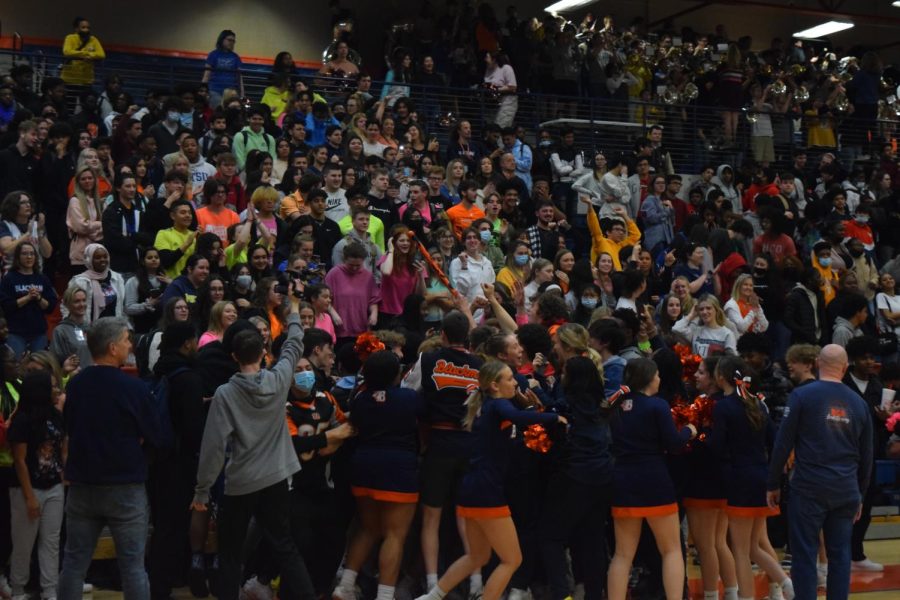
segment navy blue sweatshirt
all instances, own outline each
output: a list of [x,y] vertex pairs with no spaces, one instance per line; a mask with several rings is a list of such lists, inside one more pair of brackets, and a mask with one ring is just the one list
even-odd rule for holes
[[[57,302],[57,295],[49,279],[44,275],[39,273],[27,275],[11,269],[0,281],[0,306],[7,320],[10,333],[26,337],[30,337],[46,334],[47,328],[46,314],[53,312]],[[21,307],[17,306],[17,299],[28,294],[30,287],[37,287],[48,304],[47,308],[42,310],[38,301],[32,301]]]
[[66,479],[74,483],[101,485],[141,483],[147,480],[147,465],[141,442],[153,446],[159,442],[161,435],[160,414],[155,410],[148,387],[144,382],[113,367],[96,365],[85,368],[69,382],[64,410],[65,427],[68,438],[68,458],[65,468]]
[[796,462],[790,484],[792,489],[808,495],[826,494],[836,498],[859,498],[864,496],[869,484],[873,462],[873,424],[868,406],[862,398],[842,383],[818,381],[795,389],[790,396],[772,454],[767,485],[768,490],[779,489],[784,465],[791,451],[795,451]]

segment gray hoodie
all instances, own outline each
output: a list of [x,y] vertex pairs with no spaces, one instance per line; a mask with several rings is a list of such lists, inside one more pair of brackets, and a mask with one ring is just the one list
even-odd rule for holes
[[[716,175],[712,178],[711,183],[717,187],[723,192],[726,201],[732,204],[734,213],[741,216],[743,209],[740,194],[734,185],[734,177],[735,173],[733,168],[727,164],[720,164],[716,170]],[[723,174],[726,169],[732,171],[732,180],[730,184],[726,184],[723,180]]]
[[851,339],[863,335],[863,331],[855,326],[847,319],[839,316],[835,321],[832,337],[832,343],[845,347],[847,343]]
[[235,496],[253,493],[286,479],[301,469],[286,426],[285,406],[295,367],[303,352],[302,335],[298,314],[288,316],[287,337],[278,360],[272,368],[252,375],[237,373],[226,383],[217,389],[212,400],[202,440],[194,502],[206,504],[209,500],[209,491],[221,471],[225,457],[226,446],[230,447],[231,455],[225,470],[225,494]]

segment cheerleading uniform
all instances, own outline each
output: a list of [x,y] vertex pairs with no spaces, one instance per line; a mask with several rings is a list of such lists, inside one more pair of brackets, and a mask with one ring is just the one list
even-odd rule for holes
[[620,401],[611,420],[613,451],[616,461],[613,473],[613,490],[612,513],[613,517],[651,517],[677,513],[678,509],[675,488],[666,464],[665,453],[678,451],[690,440],[691,430],[687,427],[677,430],[673,421],[669,405],[665,400],[637,393]]
[[478,372],[484,362],[461,347],[445,347],[422,355],[403,381],[402,386],[421,393],[425,403],[424,421],[428,427],[427,445],[421,468],[422,477],[421,488],[423,505],[440,509],[451,499],[468,466],[471,442],[471,435],[462,425],[466,412],[465,403],[470,393],[478,387]]
[[493,399],[485,397],[480,413],[473,424],[470,442],[472,447],[469,470],[463,478],[457,498],[457,515],[467,518],[484,519],[510,516],[504,489],[511,448],[510,439],[515,437],[517,428],[535,424],[547,426],[558,421],[557,414],[520,410],[509,399]]
[[766,497],[766,483],[768,471],[767,447],[771,445],[773,430],[765,405],[761,403],[764,416],[763,428],[754,430],[747,416],[743,402],[736,392],[717,401],[713,411],[713,428],[709,440],[711,448],[719,456],[727,500],[726,512],[729,516],[748,518],[765,517],[778,514],[780,510],[768,508]]
[[351,408],[351,421],[358,433],[356,447],[351,463],[351,488],[354,496],[367,497],[384,502],[413,503],[418,502],[417,443],[418,424],[416,419],[425,411],[421,396],[413,390],[394,387],[383,391],[362,390],[354,399]]
[[[686,456],[688,477],[683,499],[683,504],[686,508],[697,509],[725,509],[727,504],[725,488],[720,462],[714,450],[708,441],[712,431],[711,427],[702,427],[698,432],[698,437],[692,441]],[[710,398],[711,402],[717,403],[722,397],[721,393],[717,393]]]

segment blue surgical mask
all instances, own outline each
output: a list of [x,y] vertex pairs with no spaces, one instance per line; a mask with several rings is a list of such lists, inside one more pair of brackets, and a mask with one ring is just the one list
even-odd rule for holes
[[856,215],[855,219],[858,223],[863,224],[867,224],[869,220],[869,216],[868,215],[860,214],[861,215]]
[[173,111],[169,111],[167,114],[167,120],[172,123],[174,123],[180,121],[180,113]]
[[825,257],[817,259],[821,267],[827,267],[831,266],[832,262],[832,258],[830,257]]
[[310,392],[314,386],[315,382],[315,376],[314,372],[309,370],[300,372],[294,374],[294,386],[304,392]]
[[541,140],[538,145],[544,148],[552,146],[553,143],[552,140]]
[[481,240],[486,243],[491,241],[492,237],[492,232],[488,230],[482,230],[478,233],[480,233]]
[[517,266],[523,266],[527,264],[530,258],[528,255],[515,255],[514,259]]
[[598,299],[593,297],[581,297],[581,303],[585,308],[589,310],[593,310],[598,305]]
[[247,289],[251,287],[252,281],[252,275],[238,275],[236,278],[236,284],[239,288],[243,289]]

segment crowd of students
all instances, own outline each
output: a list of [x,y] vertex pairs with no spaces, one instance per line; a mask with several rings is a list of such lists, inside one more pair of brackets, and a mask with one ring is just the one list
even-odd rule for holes
[[[163,599],[186,582],[195,596],[270,598],[277,581],[281,597],[393,598],[397,589],[438,600],[462,583],[470,597],[522,599],[543,589],[555,600],[583,594],[585,598],[683,597],[688,541],[699,558],[705,598],[751,598],[755,562],[771,581],[769,598],[793,598],[794,587],[773,547],[786,545],[788,525],[765,495],[783,479],[770,473],[769,454],[792,392],[815,378],[818,348],[832,342],[844,346],[851,365],[843,383],[867,403],[872,428],[858,458],[862,512],[845,544],[856,570],[881,571],[862,549],[877,488],[867,472],[897,441],[884,425],[898,406],[881,400],[900,380],[897,358],[900,306],[896,236],[900,177],[892,141],[871,130],[850,157],[876,150],[876,158],[843,165],[835,154],[796,148],[782,162],[745,160],[678,175],[661,126],[651,126],[627,153],[596,150],[587,162],[572,129],[529,131],[515,124],[513,107],[501,103],[492,123],[455,122],[444,145],[394,78],[377,98],[365,73],[349,95],[311,80],[281,103],[269,89],[262,103],[243,106],[234,32],[223,31],[199,86],[187,86],[138,108],[121,90],[121,78],[108,77],[103,95],[83,88],[75,115],[47,79],[43,100],[30,90],[19,66],[0,87],[14,99],[0,156],[1,343],[0,403],[7,443],[0,455],[0,564],[11,564],[0,592],[24,598],[32,548],[38,543],[43,598],[55,598],[64,500],[62,471],[71,485],[61,599],[80,591],[96,536],[83,519],[92,505],[84,487],[129,483],[128,497],[104,496],[96,511],[140,501],[145,479],[153,527],[148,580],[140,565],[122,576],[127,596]],[[131,408],[92,429],[84,425],[91,395],[121,391]],[[127,363],[155,392],[142,391],[103,369]],[[119,457],[107,453],[114,433],[137,432]],[[94,43],[87,20],[78,19],[73,45]],[[327,69],[349,69],[344,43]],[[682,419],[686,406],[705,406],[703,420]],[[131,562],[142,530],[136,526],[128,535]],[[155,448],[148,474],[139,442]],[[290,56],[277,60],[290,79]],[[151,415],[154,397],[166,408]]]

